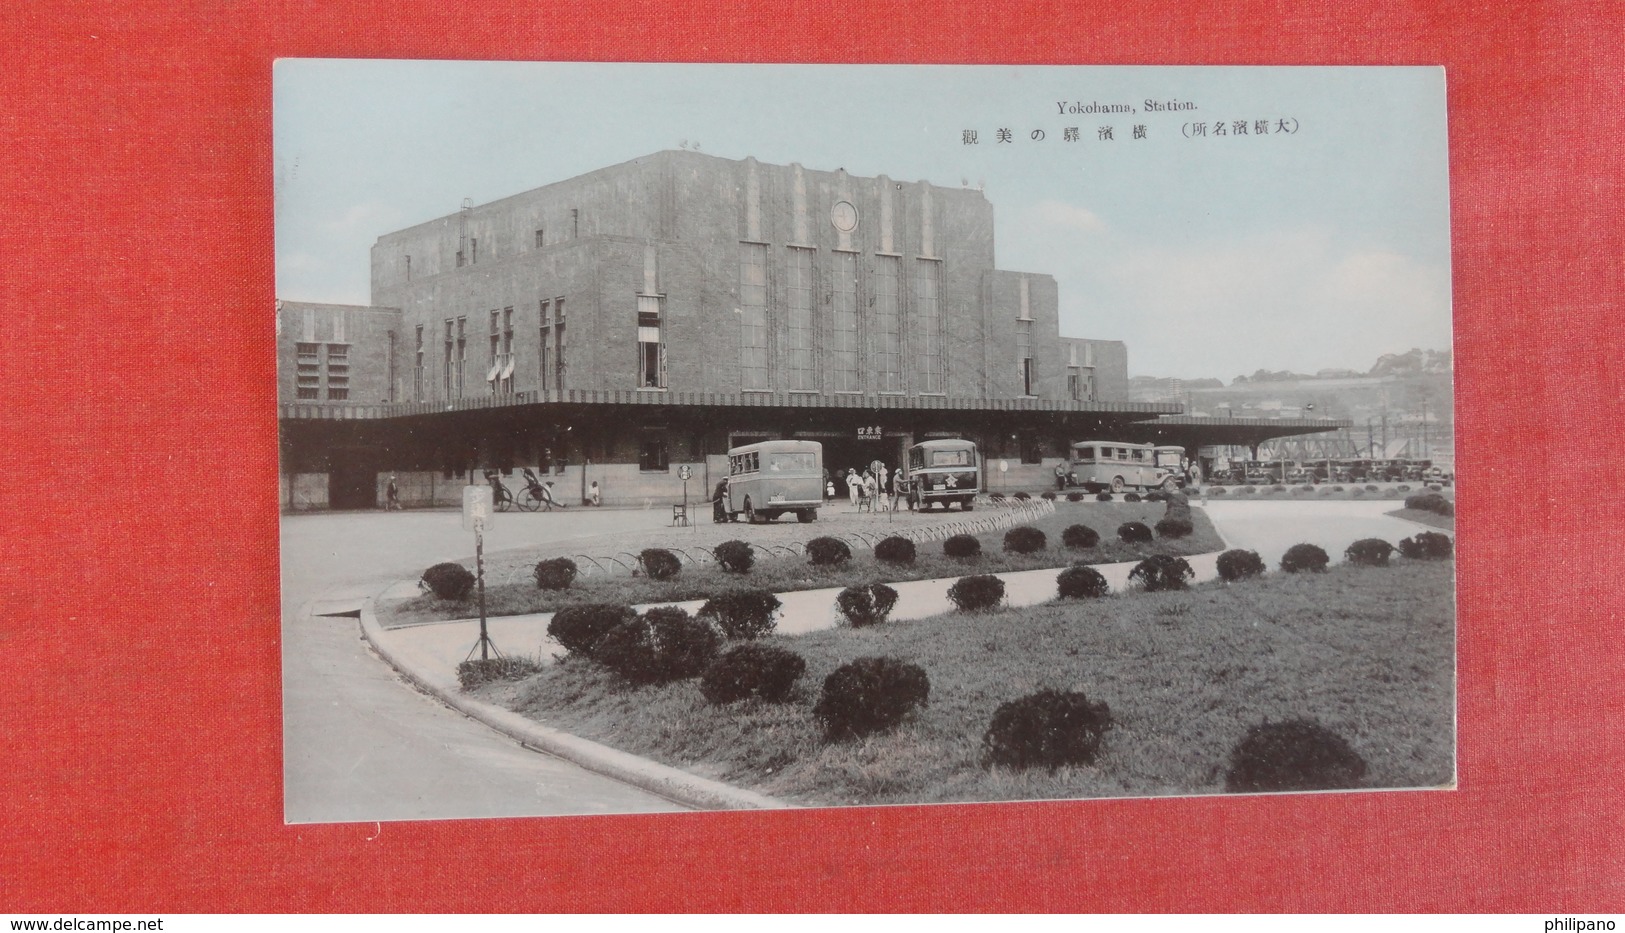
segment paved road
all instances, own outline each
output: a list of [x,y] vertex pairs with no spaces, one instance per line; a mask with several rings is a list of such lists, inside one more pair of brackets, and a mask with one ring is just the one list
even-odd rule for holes
[[[466,556],[472,549],[472,536],[462,530],[455,512],[298,514],[282,520],[282,568],[285,817],[290,823],[675,811],[677,804],[525,749],[411,689],[368,649],[353,618],[311,616],[308,610],[341,611],[395,579],[414,576],[434,562]],[[655,512],[610,510],[571,512],[499,516],[486,542],[490,551],[547,540],[658,526],[670,517]]]
[[1205,508],[1229,547],[1256,550],[1269,568],[1277,568],[1281,555],[1294,544],[1307,543],[1318,545],[1336,562],[1342,561],[1344,551],[1353,541],[1369,537],[1382,538],[1394,544],[1423,530],[1438,530],[1383,514],[1399,509],[1403,503],[1396,501],[1334,501],[1316,500],[1294,501],[1233,501],[1211,498]]

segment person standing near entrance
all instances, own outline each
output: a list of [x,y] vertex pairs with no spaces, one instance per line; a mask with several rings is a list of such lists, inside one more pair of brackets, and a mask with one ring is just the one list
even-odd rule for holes
[[1067,473],[1067,466],[1064,460],[1057,464],[1054,471],[1055,473],[1057,491],[1064,491],[1066,487]]
[[392,473],[389,478],[386,493],[386,510],[401,510],[402,506],[399,497],[399,492],[397,480],[397,476]]
[[845,481],[848,487],[849,499],[851,505],[856,509],[858,505],[860,496],[859,489],[861,483],[854,469],[849,468],[846,474]]

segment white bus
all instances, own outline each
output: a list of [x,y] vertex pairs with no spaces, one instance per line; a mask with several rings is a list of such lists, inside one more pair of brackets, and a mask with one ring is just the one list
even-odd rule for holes
[[730,520],[736,521],[742,512],[750,522],[775,520],[786,512],[794,512],[801,523],[816,521],[818,507],[823,504],[822,445],[815,441],[771,440],[730,449],[728,486],[724,506]]
[[944,439],[926,441],[912,446],[908,452],[907,463],[910,506],[916,509],[924,509],[939,501],[945,509],[956,501],[963,511],[970,511],[981,488],[980,458],[975,444],[968,440]]
[[1092,492],[1107,491],[1119,493],[1129,489],[1144,490],[1162,486],[1172,489],[1177,483],[1170,470],[1157,466],[1154,445],[1109,441],[1085,441],[1072,444],[1069,483]]

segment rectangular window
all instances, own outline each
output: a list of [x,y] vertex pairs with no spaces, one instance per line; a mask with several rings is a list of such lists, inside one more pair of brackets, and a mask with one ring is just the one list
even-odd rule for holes
[[477,264],[477,238],[470,237],[469,241],[470,251],[470,264]]
[[1082,377],[1080,367],[1072,366],[1068,368],[1068,397],[1072,400],[1082,400],[1084,397],[1082,390]]
[[545,240],[543,228],[538,228],[534,231],[535,245],[536,248],[543,248]]
[[639,463],[641,472],[666,472],[668,468],[668,459],[667,440],[662,436],[645,436],[640,443]]
[[513,307],[505,307],[503,311],[503,326],[501,356],[503,363],[503,370],[499,377],[499,388],[502,394],[509,395],[513,394],[514,382],[515,354],[514,355]]
[[296,398],[302,400],[320,400],[321,376],[320,345],[313,343],[297,343],[296,348]]
[[415,351],[413,397],[415,401],[423,401],[423,390],[425,354],[424,349],[424,325],[417,325],[415,331]]
[[554,329],[555,345],[555,388],[559,391],[564,391],[567,379],[566,369],[568,344],[566,330],[564,297],[555,298],[554,304],[555,324]]
[[818,387],[815,347],[816,334],[813,305],[813,249],[790,247],[786,259],[788,305],[786,311],[787,338],[784,365],[786,373],[786,388],[796,391],[816,391]]
[[455,351],[454,334],[454,322],[448,318],[445,322],[443,365],[443,397],[449,399],[453,397],[453,375],[455,367],[454,358]]
[[412,262],[412,258],[410,254],[406,254],[405,257],[405,277],[407,281],[411,281]]
[[899,301],[899,258],[892,256],[877,256],[873,276],[874,292],[873,345],[870,356],[875,379],[873,386],[877,392],[903,392],[902,367],[901,323]]
[[741,389],[746,391],[770,389],[767,310],[767,269],[765,244],[742,243],[740,257],[741,371]]
[[1018,319],[1016,323],[1016,336],[1018,373],[1021,381],[1021,394],[1028,397],[1036,394],[1034,390],[1036,377],[1034,366],[1032,343],[1032,320]]
[[489,345],[486,380],[492,394],[498,394],[501,369],[503,364],[500,353],[500,312],[493,309],[490,313]]
[[459,398],[463,397],[464,392],[467,357],[467,339],[466,317],[457,317],[456,322],[456,337],[454,383],[454,397]]
[[349,385],[349,367],[348,346],[341,344],[328,344],[326,348],[327,354],[327,398],[334,401],[347,400]]
[[914,287],[914,304],[913,313],[915,370],[917,378],[917,391],[921,393],[940,394],[945,392],[942,322],[939,301],[941,266],[938,260],[919,259],[916,265]]
[[861,392],[859,353],[860,341],[860,322],[857,298],[857,257],[854,253],[833,253],[832,296],[833,336],[831,358],[832,390],[838,392]]
[[667,387],[666,361],[662,332],[661,297],[640,294],[637,298],[638,388],[643,389],[663,389]]
[[540,326],[539,330],[538,361],[539,388],[545,392],[553,386],[553,367],[551,322],[549,318],[550,302],[542,299],[538,304]]

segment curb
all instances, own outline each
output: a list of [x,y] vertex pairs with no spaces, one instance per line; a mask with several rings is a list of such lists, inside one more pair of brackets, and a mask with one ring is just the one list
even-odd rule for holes
[[362,635],[381,658],[419,690],[521,744],[565,760],[592,772],[626,783],[696,810],[740,810],[793,808],[795,804],[694,775],[541,724],[504,709],[435,686],[395,657],[383,642],[383,631],[373,611],[373,597],[364,601],[360,616]]

